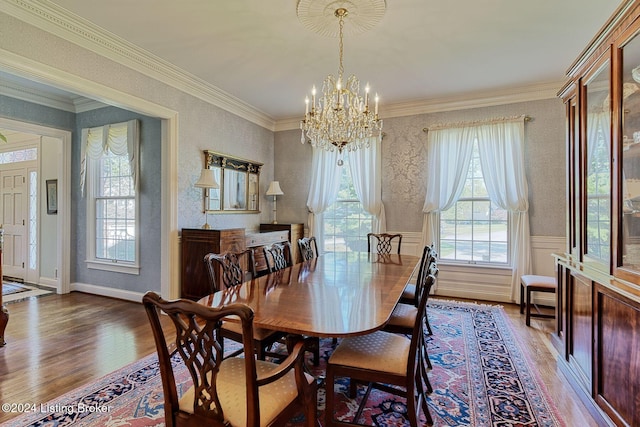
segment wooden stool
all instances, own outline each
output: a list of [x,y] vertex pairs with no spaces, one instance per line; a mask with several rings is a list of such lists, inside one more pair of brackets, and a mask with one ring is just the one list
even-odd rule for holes
[[522,315],[526,304],[526,325],[530,326],[530,317],[547,318],[555,318],[555,314],[542,314],[536,305],[536,313],[531,313],[531,306],[536,304],[532,304],[532,292],[537,292],[556,293],[557,285],[556,279],[554,277],[535,275],[525,275],[521,277],[520,312]]

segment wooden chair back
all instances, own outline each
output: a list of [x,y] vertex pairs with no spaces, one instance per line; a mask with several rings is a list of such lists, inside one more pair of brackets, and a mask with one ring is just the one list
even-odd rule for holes
[[[243,304],[233,304],[216,307],[208,307],[193,301],[184,299],[169,301],[163,300],[156,292],[147,292],[143,298],[143,303],[149,319],[157,349],[165,402],[164,406],[165,424],[169,427],[189,427],[206,426],[223,427],[238,426],[257,427],[261,425],[283,425],[296,413],[304,412],[307,427],[316,427],[317,409],[317,390],[314,378],[304,373],[304,355],[302,342],[295,343],[289,356],[280,365],[256,360],[254,353],[253,309]],[[238,319],[241,326],[244,358],[224,359],[220,326],[223,320],[231,316]],[[268,402],[261,411],[259,387],[272,385],[275,390],[282,390],[287,397],[276,410],[268,408]],[[178,395],[175,368],[183,366],[190,374],[192,385],[182,396]],[[164,312],[175,326],[175,338],[169,347],[167,340],[171,336],[170,327],[164,328],[160,319],[160,312]],[[238,384],[229,384],[228,380],[217,382],[220,376],[238,375],[236,369],[244,373]],[[261,364],[259,381],[257,371],[257,363]]]
[[[247,305],[237,304],[215,308],[208,307],[189,300],[165,301],[155,292],[148,292],[143,298],[143,303],[149,319],[157,349],[165,402],[164,407],[166,426],[201,425],[226,426],[225,418],[216,387],[217,378],[223,358],[222,350],[218,343],[221,338],[218,337],[219,325],[223,318],[232,315],[238,317],[242,324],[245,354],[253,354],[253,312]],[[189,371],[194,388],[193,414],[180,409],[172,356],[169,352],[164,330],[160,320],[160,311],[164,312],[172,321],[176,331],[175,339],[172,343],[179,358]],[[245,369],[253,375],[247,375],[246,395],[248,425],[255,425],[255,417],[259,417],[258,406],[258,388],[256,380],[256,362],[254,357],[245,357]]]
[[[392,252],[394,240],[397,242],[397,254],[400,254],[402,238],[402,234],[374,233],[367,233],[367,252],[375,252],[381,254],[389,254]],[[376,246],[372,247],[372,238],[375,239],[375,245]]]
[[275,243],[270,246],[264,247],[265,262],[270,273],[283,269],[292,265],[292,254],[290,242],[281,242],[279,243]]
[[297,241],[300,253],[303,261],[306,261],[318,257],[318,251],[316,238],[314,236],[308,237],[302,238]]
[[255,276],[253,257],[253,252],[250,250],[236,252],[230,251],[219,254],[211,253],[205,255],[204,260],[211,282],[211,293],[241,284]]

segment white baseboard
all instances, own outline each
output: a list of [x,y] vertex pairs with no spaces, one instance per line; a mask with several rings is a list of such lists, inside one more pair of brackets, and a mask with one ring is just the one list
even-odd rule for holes
[[38,285],[43,286],[48,288],[52,288],[57,291],[58,285],[58,280],[54,278],[42,277],[40,277],[39,280]]
[[141,302],[144,293],[135,292],[121,289],[117,289],[83,283],[75,282],[71,284],[71,291],[76,291],[109,297],[136,302]]

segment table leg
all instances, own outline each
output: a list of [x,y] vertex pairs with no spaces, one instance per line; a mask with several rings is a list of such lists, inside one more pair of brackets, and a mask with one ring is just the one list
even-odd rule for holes
[[5,305],[0,308],[0,347],[2,347],[6,345],[6,343],[4,339],[5,330],[9,319],[9,313]]

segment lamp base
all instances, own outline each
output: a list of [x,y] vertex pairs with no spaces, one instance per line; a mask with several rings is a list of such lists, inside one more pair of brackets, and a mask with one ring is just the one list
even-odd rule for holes
[[208,223],[208,212],[205,211],[205,224],[200,228],[205,229],[211,229],[211,227]]

